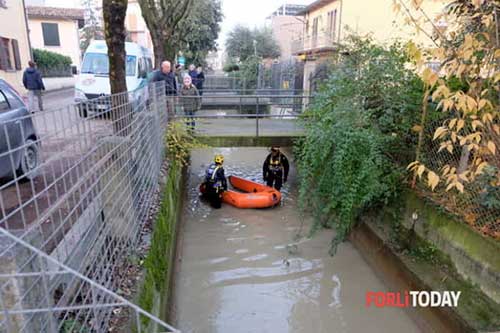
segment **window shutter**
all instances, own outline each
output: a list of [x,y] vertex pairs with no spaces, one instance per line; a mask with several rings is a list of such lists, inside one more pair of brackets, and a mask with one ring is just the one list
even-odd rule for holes
[[15,68],[17,70],[21,70],[22,68],[21,60],[20,55],[18,41],[14,39],[11,40],[12,45],[14,58]]
[[0,37],[0,69],[5,70],[11,69],[9,67],[10,60],[9,62],[9,54],[7,46],[8,46],[8,43],[6,43],[7,39]]
[[56,23],[42,23],[42,30],[44,42],[45,47],[46,46],[60,46],[60,41],[59,37],[58,24]]

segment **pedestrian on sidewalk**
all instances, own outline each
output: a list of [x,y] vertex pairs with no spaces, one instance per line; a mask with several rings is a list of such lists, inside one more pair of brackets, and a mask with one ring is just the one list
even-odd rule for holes
[[181,64],[176,64],[175,69],[175,75],[177,80],[177,84],[178,86],[182,86],[183,82],[183,78],[185,74],[184,66]]
[[165,94],[167,97],[167,112],[169,115],[173,115],[173,105],[175,97],[177,94],[177,87],[175,74],[172,71],[171,65],[170,61],[163,61],[160,69],[155,72],[152,78],[152,82],[165,82]]
[[38,100],[38,107],[39,111],[43,111],[42,91],[46,89],[45,88],[40,72],[36,68],[36,63],[32,61],[28,61],[29,67],[24,71],[23,76],[23,83],[24,87],[28,90],[28,107],[30,112],[35,112],[35,98],[39,99]]
[[188,117],[186,123],[189,131],[194,131],[195,127],[195,121],[194,116],[195,112],[199,110],[201,106],[201,99],[198,92],[197,88],[192,84],[192,80],[189,75],[185,75],[182,88],[180,91],[181,100],[181,104],[186,115],[192,117]]
[[198,73],[194,64],[190,64],[192,65],[189,65],[189,69],[188,73],[192,80],[192,82],[196,87],[198,83]]
[[202,66],[198,66],[197,71],[197,77],[196,88],[197,88],[200,95],[201,97],[203,94],[203,86],[205,79]]

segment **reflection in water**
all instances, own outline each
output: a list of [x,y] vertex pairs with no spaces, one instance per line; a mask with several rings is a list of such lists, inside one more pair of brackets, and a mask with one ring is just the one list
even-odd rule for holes
[[[246,149],[220,149],[195,151],[192,156],[188,193],[189,202],[184,213],[182,256],[179,273],[176,277],[175,312],[178,327],[184,332],[320,332],[418,332],[415,326],[402,310],[391,308],[365,308],[364,299],[366,290],[385,291],[385,287],[350,244],[342,244],[334,258],[328,256],[328,248],[333,235],[331,230],[320,231],[312,238],[307,237],[311,218],[300,216],[294,204],[297,198],[294,169],[291,170],[290,181],[283,190],[283,204],[278,208],[260,210],[240,210],[224,204],[221,210],[212,210],[209,205],[199,199],[197,187],[203,178],[205,169],[215,153],[222,153],[225,157],[226,175],[236,175],[262,182],[262,163],[267,153],[265,149],[250,148]],[[287,152],[289,159],[293,161],[291,154]]]

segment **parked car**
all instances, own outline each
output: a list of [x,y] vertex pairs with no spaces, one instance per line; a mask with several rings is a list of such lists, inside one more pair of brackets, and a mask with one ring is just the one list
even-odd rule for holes
[[36,170],[40,163],[40,146],[31,115],[25,103],[19,94],[4,80],[0,78],[0,178],[11,177],[15,175],[23,176],[29,179],[33,179],[36,175]]

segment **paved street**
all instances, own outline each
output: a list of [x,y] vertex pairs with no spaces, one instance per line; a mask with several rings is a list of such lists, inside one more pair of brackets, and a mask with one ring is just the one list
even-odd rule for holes
[[73,103],[74,97],[74,89],[66,89],[62,90],[54,91],[45,93],[44,98],[44,105],[47,110],[49,110]]

